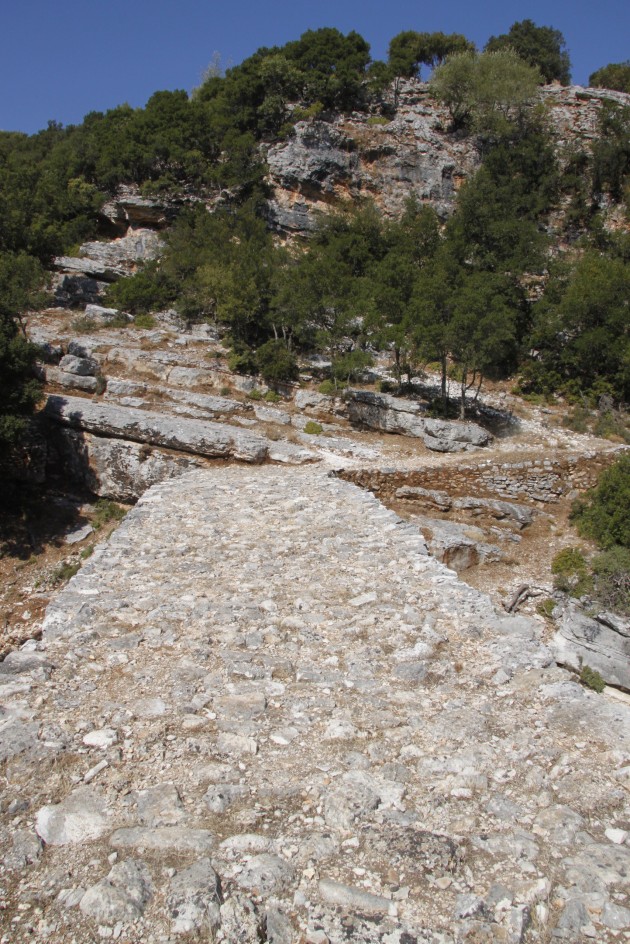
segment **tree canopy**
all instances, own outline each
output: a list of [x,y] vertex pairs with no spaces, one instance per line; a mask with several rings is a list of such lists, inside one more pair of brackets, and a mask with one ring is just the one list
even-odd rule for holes
[[539,70],[545,82],[557,81],[565,85],[570,84],[571,77],[570,73],[571,65],[564,37],[560,31],[548,26],[538,26],[529,18],[511,25],[508,33],[495,36],[491,36],[484,51],[493,52],[511,48],[526,62]]
[[593,87],[605,88],[627,93],[630,93],[630,59],[620,63],[611,63],[597,70],[589,76],[589,85]]

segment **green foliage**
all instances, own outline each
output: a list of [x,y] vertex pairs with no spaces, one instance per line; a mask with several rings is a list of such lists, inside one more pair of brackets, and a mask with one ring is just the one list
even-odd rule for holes
[[314,421],[308,420],[304,427],[304,433],[311,435],[320,435],[323,431],[322,425]]
[[607,684],[598,671],[594,670],[587,665],[584,665],[580,673],[580,681],[587,687],[599,693],[603,692]]
[[582,596],[592,590],[592,581],[584,554],[579,548],[568,547],[557,553],[552,561],[551,570],[555,577],[554,584],[555,588],[576,597]]
[[80,562],[62,562],[55,570],[51,576],[51,582],[53,586],[59,586],[69,581],[79,570],[81,565]]
[[257,349],[256,354],[256,360],[260,373],[267,384],[274,386],[280,383],[296,381],[299,375],[297,361],[293,352],[289,349],[283,340],[271,339]]
[[616,545],[593,558],[592,565],[596,598],[606,608],[627,616],[630,616],[630,549]]
[[255,401],[259,401],[263,399],[263,396],[260,390],[255,388],[250,391],[247,394],[248,399]]
[[19,316],[29,305],[41,279],[41,268],[35,260],[23,253],[16,254],[0,253],[0,450],[5,453],[18,443],[28,424],[29,419],[41,397],[41,385],[34,379],[33,370],[38,351],[36,346],[28,342],[19,324]]
[[592,538],[603,548],[610,548],[616,545],[630,549],[630,454],[624,453],[616,462],[603,472],[596,487],[588,492],[585,498],[574,502],[571,517],[581,535]]
[[388,65],[391,75],[409,78],[420,75],[420,66],[424,64],[432,68],[443,62],[447,56],[468,52],[474,52],[476,46],[460,34],[445,34],[441,32],[430,33],[411,31],[404,31],[397,35],[390,41],[388,49]]
[[322,382],[318,387],[318,392],[323,395],[328,396],[335,396],[337,393],[337,387],[335,383],[331,380],[327,379]]
[[630,59],[620,63],[611,63],[597,70],[589,76],[589,86],[610,89],[626,93],[630,93]]
[[175,292],[171,286],[161,275],[156,263],[150,261],[134,275],[118,280],[109,287],[106,294],[106,304],[136,316],[136,324],[138,315],[146,315],[150,312],[161,310],[172,304],[175,298]]
[[94,530],[99,530],[107,524],[113,521],[120,521],[125,517],[127,510],[116,503],[108,499],[100,498],[96,502],[94,511],[91,518],[91,522]]
[[448,109],[455,127],[470,126],[480,131],[494,131],[503,129],[507,120],[521,113],[524,105],[533,98],[540,80],[540,74],[534,66],[530,66],[510,48],[481,53],[465,52],[450,56],[434,70],[430,83],[431,90],[435,97],[444,103]]
[[537,604],[536,611],[537,613],[547,619],[551,619],[553,611],[556,606],[556,601],[552,597],[548,597]]
[[594,195],[608,193],[617,203],[622,200],[625,187],[630,177],[630,106],[621,106],[612,102],[603,102],[599,120],[599,134],[593,146],[593,182],[592,187]]
[[333,361],[331,371],[333,378],[337,381],[347,384],[354,380],[360,380],[365,370],[373,364],[373,359],[369,352],[356,347],[355,349],[344,354],[339,354]]
[[238,351],[234,351],[228,358],[228,367],[230,371],[240,374],[249,375],[257,373],[258,367],[254,352],[250,349],[241,347]]
[[272,390],[268,390],[265,394],[263,398],[266,402],[272,403],[276,403],[281,402],[282,398],[278,393]]
[[571,65],[569,55],[566,50],[564,37],[559,30],[546,26],[537,26],[530,18],[513,24],[508,33],[490,37],[485,49],[488,53],[512,48],[525,62],[539,70],[546,83],[557,81],[564,85],[569,85],[571,80],[570,71]]
[[135,327],[143,329],[151,329],[155,327],[157,323],[155,319],[151,315],[147,314],[138,314],[134,319],[133,323]]
[[538,353],[538,386],[533,392],[541,392],[540,379],[545,377],[551,389],[563,389],[571,381],[576,381],[581,392],[586,394],[605,384],[617,400],[627,401],[630,396],[630,339],[628,332],[630,285],[630,268],[622,261],[591,251],[584,253],[572,267],[556,265],[543,297],[534,307],[534,325],[530,344]]

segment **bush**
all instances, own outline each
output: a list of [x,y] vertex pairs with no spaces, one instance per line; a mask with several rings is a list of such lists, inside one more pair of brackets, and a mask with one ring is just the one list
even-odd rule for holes
[[255,388],[248,392],[247,395],[248,399],[255,401],[259,401],[263,399],[263,396],[260,390]]
[[320,435],[323,431],[322,425],[314,421],[310,420],[306,424],[304,428],[304,433],[311,435]]
[[258,373],[258,371],[256,359],[254,353],[249,349],[238,351],[234,351],[228,358],[228,366],[229,370],[235,373],[249,375]]
[[586,665],[584,665],[580,674],[580,681],[587,687],[601,694],[606,686],[606,684],[600,673]]
[[571,519],[582,536],[594,539],[601,547],[607,549],[619,544],[622,548],[630,548],[630,453],[625,453],[612,465],[602,473],[597,486],[589,491],[584,499],[579,499],[574,503],[571,514]]
[[556,606],[556,601],[551,597],[547,597],[546,599],[538,603],[536,610],[537,613],[547,619],[551,619],[553,611]]
[[334,382],[330,380],[325,380],[320,384],[318,388],[318,392],[323,395],[330,396],[335,396],[337,393],[337,388]]
[[134,319],[134,323],[135,327],[145,329],[153,329],[156,325],[156,320],[152,315],[148,314],[138,314]]
[[281,340],[270,340],[257,349],[256,359],[260,373],[267,384],[273,385],[298,380],[299,372],[296,357]]
[[51,576],[51,581],[54,586],[58,586],[69,581],[80,569],[80,563],[76,563],[64,562],[58,566]]
[[586,559],[579,548],[569,547],[562,550],[556,554],[552,561],[551,570],[555,577],[554,584],[555,588],[576,597],[582,596],[591,589],[592,583],[588,570]]
[[282,398],[279,394],[272,390],[268,390],[264,396],[264,401],[272,403],[276,403],[280,402]]
[[630,550],[626,548],[615,546],[595,557],[592,563],[594,582],[594,594],[597,600],[606,608],[625,615],[630,615]]

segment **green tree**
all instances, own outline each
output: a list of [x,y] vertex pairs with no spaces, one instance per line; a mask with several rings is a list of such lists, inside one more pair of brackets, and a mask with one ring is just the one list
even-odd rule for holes
[[583,394],[609,392],[618,400],[627,402],[630,397],[630,269],[622,259],[609,258],[591,250],[584,253],[572,267],[558,266],[552,275],[543,297],[534,307],[534,326],[530,345],[537,351],[535,390],[547,379],[552,389],[565,388]]
[[597,70],[589,76],[589,86],[609,89],[627,93],[630,93],[630,59],[620,63],[611,63]]
[[559,30],[546,26],[537,26],[530,18],[512,24],[507,34],[491,36],[485,48],[486,52],[495,52],[509,48],[513,49],[525,62],[539,70],[545,82],[559,81],[563,85],[569,85],[571,64],[564,37]]
[[430,81],[430,87],[434,96],[446,105],[456,128],[469,125],[478,131],[503,131],[508,120],[516,118],[522,111],[523,106],[533,98],[540,80],[538,70],[527,64],[512,49],[502,49],[497,51],[487,51],[479,55],[469,52],[453,55],[435,69]]
[[621,202],[624,197],[624,191],[630,175],[630,106],[621,106],[612,102],[604,102],[599,118],[599,134],[593,145],[592,151],[593,163],[593,194],[609,193],[615,202]]
[[28,342],[19,322],[19,317],[30,304],[42,278],[41,268],[35,260],[25,254],[0,253],[0,451],[6,455],[18,443],[41,396],[41,386],[34,377],[33,370],[37,352],[36,346]]
[[441,32],[432,33],[411,31],[403,31],[391,39],[388,49],[388,64],[392,75],[408,78],[420,76],[420,66],[424,64],[431,68],[442,63],[448,56],[462,53],[475,51],[475,46],[462,34],[445,34]]
[[582,536],[592,538],[602,547],[608,549],[616,545],[627,549],[630,548],[630,454],[625,453],[601,474],[597,486],[589,491],[585,498],[575,502],[572,509],[571,518]]

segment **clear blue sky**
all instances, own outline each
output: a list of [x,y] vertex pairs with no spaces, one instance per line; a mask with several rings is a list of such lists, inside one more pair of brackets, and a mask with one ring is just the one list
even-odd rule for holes
[[506,32],[514,21],[530,18],[539,25],[552,26],[563,33],[571,57],[574,83],[586,84],[589,74],[606,63],[630,60],[630,3],[626,0],[546,0],[476,0],[444,0],[430,4],[413,0],[215,0],[21,0],[5,3],[0,34],[0,129],[33,132],[45,126],[50,118],[68,124],[80,122],[88,111],[108,109],[124,102],[141,107],[156,89],[193,89],[216,50],[226,65],[237,64],[261,46],[280,45],[297,37],[307,29],[333,25],[345,33],[354,28],[371,44],[372,58],[384,58],[390,38],[403,30],[461,32],[482,47],[490,35]]

